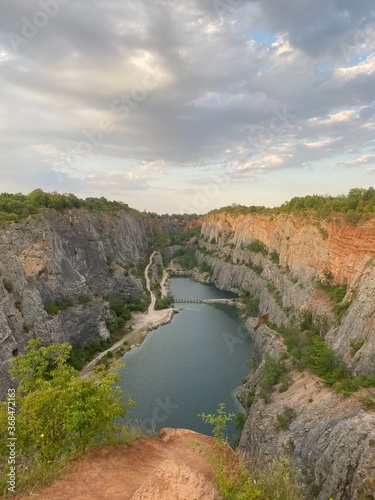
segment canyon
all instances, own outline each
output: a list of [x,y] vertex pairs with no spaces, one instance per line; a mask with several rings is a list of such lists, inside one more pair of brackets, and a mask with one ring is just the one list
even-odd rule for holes
[[[259,396],[259,382],[263,376],[267,357],[277,360],[287,350],[276,327],[295,324],[306,311],[315,323],[324,326],[322,335],[325,341],[354,374],[371,375],[375,367],[375,219],[369,218],[349,224],[342,215],[321,219],[312,214],[235,214],[223,210],[200,217],[201,231],[188,244],[195,249],[199,268],[194,272],[197,279],[215,284],[220,289],[251,297],[258,301],[260,314],[269,314],[269,325],[263,324],[254,334],[255,318],[249,317],[246,322],[259,362],[238,391],[238,397],[246,409],[246,420],[240,444],[242,455],[249,460],[257,453],[271,460],[275,455],[286,454],[303,473],[304,480],[312,484],[317,499],[361,500],[374,498],[375,484],[375,413],[364,406],[364,397],[374,398],[373,387],[347,396],[336,392],[308,370],[301,372],[292,369],[290,383],[284,392],[274,391],[268,403]],[[42,337],[48,343],[65,341],[78,345],[110,337],[108,326],[114,318],[108,304],[108,295],[127,301],[143,301],[147,298],[142,277],[147,258],[154,249],[156,239],[166,233],[187,231],[189,225],[173,218],[144,216],[127,211],[101,212],[82,208],[59,211],[48,209],[16,223],[9,224],[0,229],[0,396],[12,382],[7,372],[13,355],[24,352],[28,339]],[[294,418],[285,429],[276,428],[277,416],[283,414],[286,406],[292,409]],[[151,281],[155,286],[164,263],[158,254],[151,271]],[[345,291],[338,303],[327,292],[337,285]],[[48,311],[48,304],[67,304],[52,315]],[[171,255],[175,249],[161,248],[162,253]],[[249,406],[249,396],[253,396],[254,402]]]

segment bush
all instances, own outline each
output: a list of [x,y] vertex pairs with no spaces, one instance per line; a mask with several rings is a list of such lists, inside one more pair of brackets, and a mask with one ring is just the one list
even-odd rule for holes
[[[45,347],[41,345],[42,339],[28,341],[27,352],[12,359],[14,367],[9,373],[20,382],[15,396],[17,403],[17,477],[21,479],[26,466],[29,474],[41,466],[48,467],[83,452],[87,449],[96,445],[119,430],[119,426],[113,422],[116,417],[125,415],[126,407],[132,404],[119,387],[113,386],[119,378],[119,373],[105,373],[99,369],[92,377],[82,378],[78,372],[67,364],[71,347],[67,344],[54,344]],[[5,458],[9,453],[7,446],[8,433],[7,429],[8,407],[4,401],[0,406],[0,465],[2,476],[6,477],[8,467]]]
[[286,365],[284,360],[275,360],[266,355],[264,365],[263,374],[259,383],[260,393],[259,391],[259,395],[267,404],[270,400],[270,396],[274,390],[274,386],[280,383],[284,383],[284,387],[288,385],[290,381],[288,375],[288,369]]
[[182,268],[190,270],[197,266],[197,260],[195,254],[195,248],[190,247],[186,247],[178,250],[174,253],[173,257],[175,260]]
[[297,416],[296,411],[292,408],[288,406],[284,406],[283,412],[281,414],[277,414],[276,417],[276,421],[275,428],[278,430],[287,430],[292,422]]
[[44,304],[44,308],[49,315],[56,315],[61,311],[68,309],[68,308],[73,306],[72,300],[68,299],[61,299],[63,300],[58,300],[54,302],[47,302]]
[[213,271],[211,266],[205,262],[200,266],[200,273],[207,273],[211,276]]
[[13,289],[13,287],[12,283],[11,283],[5,279],[3,279],[3,285],[6,290],[8,293],[12,293]]
[[265,256],[269,253],[268,252],[267,248],[264,243],[259,240],[255,239],[248,245],[248,249],[253,252],[257,253],[261,253],[264,257]]

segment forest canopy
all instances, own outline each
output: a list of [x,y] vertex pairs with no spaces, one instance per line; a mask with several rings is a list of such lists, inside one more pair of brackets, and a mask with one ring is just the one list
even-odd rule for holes
[[299,213],[306,214],[312,212],[322,218],[326,218],[335,213],[345,214],[348,222],[355,222],[365,215],[371,215],[375,214],[375,189],[371,187],[367,189],[361,188],[352,188],[347,195],[329,196],[331,195],[310,195],[302,197],[295,197],[284,203],[279,207],[271,208],[267,208],[263,206],[245,206],[236,204],[211,211],[210,214],[223,212],[235,215],[257,213],[269,214],[292,213]]
[[90,197],[82,200],[72,193],[62,194],[56,192],[48,193],[39,188],[26,195],[19,193],[14,194],[4,193],[0,193],[0,226],[7,222],[17,222],[31,215],[36,214],[42,209],[48,208],[53,209],[60,210],[84,207],[89,210],[104,211],[117,211],[122,210],[134,213],[140,216],[156,216],[157,214],[146,213],[130,208],[127,204],[120,201],[109,201],[104,197],[96,198]]

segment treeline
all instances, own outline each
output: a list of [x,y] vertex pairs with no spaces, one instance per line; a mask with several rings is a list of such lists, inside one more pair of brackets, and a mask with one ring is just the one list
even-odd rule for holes
[[91,198],[81,199],[73,194],[62,194],[55,192],[50,193],[45,192],[41,189],[37,189],[26,195],[19,193],[15,194],[5,193],[0,193],[0,224],[7,222],[17,222],[31,215],[38,213],[41,209],[46,208],[60,210],[84,207],[89,210],[104,211],[113,211],[124,210],[128,212],[133,212],[139,215],[145,215],[145,214],[129,207],[126,203],[115,201],[110,201],[103,197],[99,198]]
[[372,216],[375,212],[375,189],[371,187],[367,189],[361,188],[352,188],[347,195],[332,196],[326,195],[310,195],[302,197],[295,197],[278,207],[272,208],[267,208],[263,206],[245,206],[235,204],[208,212],[212,214],[223,212],[235,215],[252,214],[273,214],[288,213],[307,214],[312,212],[322,218],[327,218],[333,214],[344,214],[347,222],[355,223],[364,216],[368,215]]

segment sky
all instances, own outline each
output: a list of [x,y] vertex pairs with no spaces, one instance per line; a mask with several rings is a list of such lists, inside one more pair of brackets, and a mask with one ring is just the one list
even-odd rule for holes
[[211,209],[233,204],[276,206],[293,197],[311,194],[346,194],[350,188],[375,186],[375,8],[373,0],[139,0],[2,0],[0,12],[0,192],[27,193],[36,188],[63,193],[71,192],[83,198],[94,196],[123,201],[134,208],[161,213],[205,213]]

